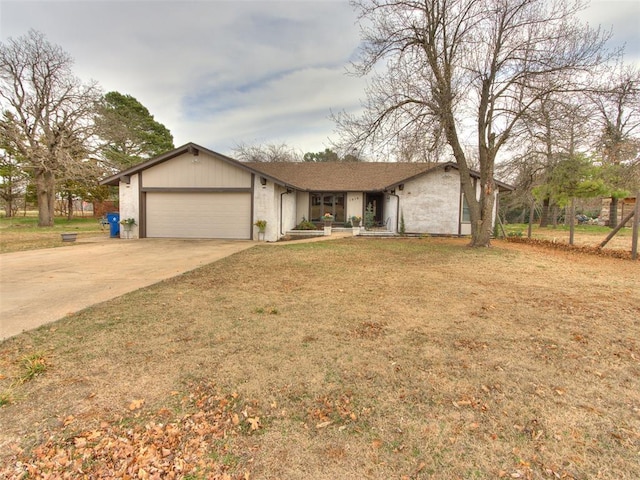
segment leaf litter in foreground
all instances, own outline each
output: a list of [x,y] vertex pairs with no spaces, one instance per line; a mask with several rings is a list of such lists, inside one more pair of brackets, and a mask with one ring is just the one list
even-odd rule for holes
[[[246,448],[244,452],[232,451],[232,438],[245,434],[250,434],[261,428],[260,420],[253,406],[242,405],[236,393],[225,395],[215,390],[212,384],[199,384],[183,400],[184,413],[179,415],[164,407],[156,412],[148,412],[149,421],[119,422],[102,421],[98,428],[70,434],[66,427],[73,426],[73,421],[63,422],[59,431],[49,432],[49,439],[32,450],[18,452],[12,461],[0,469],[0,478],[14,479],[23,478],[70,478],[77,477],[111,479],[121,478],[160,479],[183,478],[190,475],[197,475],[209,479],[250,479],[250,470],[239,471],[236,464],[214,460],[230,457],[248,459],[251,452]],[[132,401],[127,409],[140,411],[144,403],[143,398]],[[163,418],[169,419],[166,423],[159,422]]]

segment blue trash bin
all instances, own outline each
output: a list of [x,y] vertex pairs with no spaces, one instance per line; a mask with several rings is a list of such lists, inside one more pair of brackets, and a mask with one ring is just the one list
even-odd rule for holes
[[107,220],[110,226],[110,237],[113,238],[119,237],[119,226],[120,216],[118,212],[107,213]]

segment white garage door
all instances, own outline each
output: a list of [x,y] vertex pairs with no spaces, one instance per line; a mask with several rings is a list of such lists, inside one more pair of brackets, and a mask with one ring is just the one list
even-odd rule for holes
[[162,192],[147,192],[146,197],[146,235],[150,238],[212,238],[249,239],[252,227],[251,218],[251,193],[184,193]]

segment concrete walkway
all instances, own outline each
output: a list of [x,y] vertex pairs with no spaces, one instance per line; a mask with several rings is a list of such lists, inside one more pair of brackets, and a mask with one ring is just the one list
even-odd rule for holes
[[159,239],[126,240],[97,238],[64,247],[0,254],[0,341],[7,338],[56,320],[90,306],[175,276],[254,246],[257,242],[243,241]]

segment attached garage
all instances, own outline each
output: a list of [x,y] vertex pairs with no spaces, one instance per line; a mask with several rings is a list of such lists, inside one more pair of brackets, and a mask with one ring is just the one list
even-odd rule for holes
[[179,238],[202,239],[229,239],[250,240],[254,238],[256,171],[242,163],[191,143],[172,151],[134,166],[102,181],[106,185],[115,185],[119,186],[120,214],[121,219],[133,218],[136,223],[127,238]]
[[146,236],[150,238],[211,238],[234,239],[250,239],[252,231],[252,200],[251,193],[239,192],[188,192],[147,192],[146,197]]

